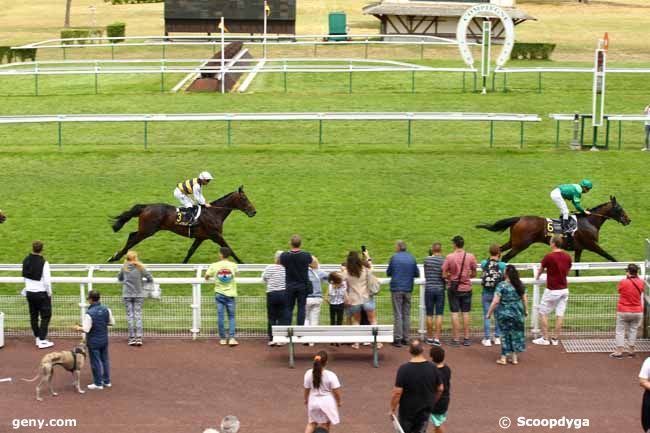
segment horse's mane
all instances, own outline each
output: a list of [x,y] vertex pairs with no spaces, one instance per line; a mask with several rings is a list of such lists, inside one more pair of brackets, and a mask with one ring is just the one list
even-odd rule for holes
[[224,201],[231,196],[237,192],[230,192],[219,198],[211,202],[212,205],[216,204],[220,204],[221,201]]
[[599,205],[593,207],[589,209],[589,211],[598,210],[603,207],[609,204],[611,204],[611,201],[609,201],[604,203],[603,203]]

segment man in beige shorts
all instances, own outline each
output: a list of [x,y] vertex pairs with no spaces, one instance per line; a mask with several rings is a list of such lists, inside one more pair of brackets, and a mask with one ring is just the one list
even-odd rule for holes
[[[538,309],[541,318],[542,336],[532,341],[534,344],[543,345],[558,345],[564,316],[566,310],[569,294],[567,279],[568,274],[571,270],[572,262],[571,256],[561,249],[562,237],[556,234],[551,240],[550,244],[552,251],[545,256],[541,262],[541,265],[535,276],[538,281],[542,273],[547,272],[547,285]],[[548,316],[555,310],[556,320],[554,334],[549,341],[548,328]]]

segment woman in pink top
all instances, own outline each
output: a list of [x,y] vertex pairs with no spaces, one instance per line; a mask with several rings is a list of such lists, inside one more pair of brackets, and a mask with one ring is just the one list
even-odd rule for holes
[[304,377],[304,396],[305,404],[308,409],[308,423],[304,433],[312,433],[318,426],[323,427],[330,431],[330,426],[339,424],[339,414],[338,409],[341,405],[340,383],[338,378],[335,373],[325,369],[328,357],[327,352],[323,351],[319,351],[314,358],[313,368],[307,371]]
[[617,309],[616,334],[616,350],[608,356],[617,359],[622,359],[626,333],[628,340],[628,357],[635,357],[635,343],[638,329],[643,319],[643,310],[642,297],[644,290],[644,281],[638,277],[639,267],[634,264],[630,264],[627,268],[627,277],[619,283],[618,287],[619,297]]

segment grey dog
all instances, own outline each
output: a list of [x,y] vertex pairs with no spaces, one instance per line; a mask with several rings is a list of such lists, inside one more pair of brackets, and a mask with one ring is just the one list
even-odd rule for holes
[[53,352],[48,354],[43,357],[39,365],[39,371],[35,377],[31,379],[21,379],[27,382],[33,382],[40,378],[40,381],[36,388],[36,398],[39,402],[43,400],[40,395],[40,389],[43,384],[47,382],[52,396],[59,395],[53,390],[52,381],[55,366],[59,365],[66,370],[71,372],[73,376],[73,385],[80,394],[86,393],[80,387],[80,372],[85,363],[87,356],[87,349],[86,344],[82,343],[70,351]]

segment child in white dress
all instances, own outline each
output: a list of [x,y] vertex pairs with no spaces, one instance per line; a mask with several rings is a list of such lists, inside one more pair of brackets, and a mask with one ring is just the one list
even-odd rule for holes
[[319,351],[314,358],[313,368],[308,370],[305,374],[304,379],[304,394],[305,404],[308,410],[308,422],[304,433],[313,433],[318,426],[323,427],[330,431],[331,425],[339,424],[339,413],[338,409],[341,405],[340,383],[338,378],[335,373],[325,369],[328,357],[327,352],[323,351]]

